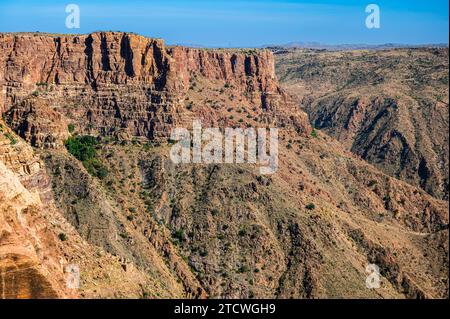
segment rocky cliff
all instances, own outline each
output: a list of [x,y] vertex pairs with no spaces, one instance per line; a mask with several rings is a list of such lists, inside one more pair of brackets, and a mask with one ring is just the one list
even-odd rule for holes
[[[150,139],[167,138],[168,128],[173,124],[186,122],[185,107],[188,92],[195,87],[197,77],[209,83],[215,83],[232,91],[235,98],[244,99],[266,111],[274,111],[287,98],[276,83],[273,57],[269,51],[234,50],[204,50],[176,47],[165,47],[163,41],[125,33],[101,32],[83,36],[54,36],[34,34],[0,34],[0,81],[2,88],[0,99],[0,112],[8,111],[8,122],[23,137],[33,145],[55,147],[65,136],[67,124],[71,121],[83,132],[146,138]],[[40,94],[42,99],[35,99]]]
[[[66,211],[59,209],[59,194],[54,192],[54,183],[41,156],[9,129],[0,120],[0,280],[2,284],[0,288],[0,298],[19,299],[98,297],[108,298],[115,297],[142,297],[145,292],[162,297],[179,297],[185,295],[181,287],[165,268],[164,263],[156,253],[146,250],[152,263],[152,274],[144,273],[122,255],[112,254],[90,243],[89,237],[81,238],[84,234],[70,224],[72,210]],[[79,279],[81,290],[74,286],[69,285],[71,266],[80,270]],[[102,225],[91,225],[94,230]]]
[[2,285],[0,295],[4,298],[51,298],[76,295],[64,287],[64,273],[63,256],[57,243],[56,236],[50,226],[48,218],[54,217],[57,213],[51,202],[51,190],[50,179],[45,173],[42,162],[29,146],[24,143],[0,122],[0,274]]
[[[43,217],[42,228],[48,227],[50,239],[21,226],[15,215],[24,205],[17,196],[6,191],[0,206],[0,218],[7,220],[8,227],[25,238],[36,238],[50,246],[21,254],[24,263],[16,262],[15,268],[26,270],[30,259],[36,272],[15,284],[21,288],[3,290],[4,297],[41,297],[38,293],[21,293],[33,290],[49,297],[70,296],[63,283],[52,282],[49,273],[62,280],[63,271],[51,268],[52,254],[64,264],[75,263],[81,269],[81,288],[74,293],[77,297],[208,298],[440,298],[448,296],[448,203],[432,197],[420,189],[386,175],[347,151],[340,143],[321,132],[312,131],[306,116],[280,87],[274,73],[274,61],[270,52],[262,50],[207,50],[164,46],[162,41],[125,33],[101,32],[83,36],[60,36],[37,34],[1,34],[0,79],[2,86],[2,110],[8,127],[0,135],[5,145],[0,154],[0,159],[11,172],[0,173],[0,185],[15,185],[23,194],[38,193],[41,203],[35,214]],[[279,127],[279,168],[275,175],[262,176],[255,164],[196,164],[176,165],[170,161],[168,135],[174,126],[190,127],[193,119],[202,119],[204,126],[231,127]],[[68,137],[88,137],[91,163],[70,154],[63,145]],[[377,290],[367,289],[365,268],[370,262],[380,266],[382,286]],[[7,254],[21,251],[21,240],[1,242]],[[0,270],[9,269],[12,258],[0,259]],[[10,156],[19,148],[25,148],[30,155]],[[93,170],[94,165],[102,168],[102,175]],[[45,251],[41,258],[34,258],[38,251]],[[9,274],[7,281],[14,283]]]
[[[5,82],[7,92],[21,91],[26,95],[26,89],[33,88],[39,83],[44,83],[60,85],[85,84],[95,87],[107,86],[111,84],[145,85],[161,91],[187,90],[190,77],[193,73],[201,74],[209,79],[220,79],[237,85],[249,92],[269,94],[279,90],[275,78],[274,61],[270,51],[235,50],[206,50],[178,47],[165,47],[163,41],[125,33],[101,32],[82,36],[57,36],[33,34],[2,34],[0,38],[2,69],[2,78]],[[7,98],[11,100],[12,96],[7,93]],[[15,90],[14,84],[18,84]]]

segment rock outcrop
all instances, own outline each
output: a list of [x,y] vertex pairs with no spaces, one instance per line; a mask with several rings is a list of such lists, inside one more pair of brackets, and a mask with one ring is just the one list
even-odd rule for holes
[[[433,298],[448,298],[448,204],[413,186],[386,175],[348,151],[336,140],[311,128],[305,115],[281,89],[275,77],[271,52],[261,50],[207,50],[164,46],[162,41],[125,33],[100,32],[82,36],[58,36],[39,34],[5,34],[0,36],[0,55],[1,107],[8,126],[0,134],[0,185],[2,200],[0,204],[0,274],[9,287],[1,292],[8,298],[66,297],[127,298]],[[194,119],[201,119],[205,127],[279,127],[279,167],[275,174],[263,177],[255,164],[175,164],[169,159],[170,131],[177,126],[189,127]],[[57,267],[58,262],[78,265],[81,271],[80,290],[67,291],[63,270]],[[366,265],[375,262],[381,270],[381,289],[366,289]],[[61,147],[68,137],[86,147],[90,162],[76,155],[70,147]],[[10,276],[13,267],[22,273],[17,281]],[[93,167],[100,167],[103,174],[97,174]]]
[[55,234],[50,230],[47,218],[56,213],[56,209],[51,206],[49,195],[51,189],[50,180],[43,169],[43,163],[33,152],[30,147],[22,142],[0,122],[0,279],[2,283],[0,291],[0,298],[51,298],[73,296],[77,295],[65,287],[65,280],[63,256],[59,250]]
[[[232,95],[245,100],[265,112],[270,112],[287,105],[287,98],[276,81],[273,56],[268,50],[208,50],[177,47],[165,47],[163,41],[126,33],[101,32],[80,36],[57,36],[33,34],[0,34],[0,83],[2,90],[0,97],[0,112],[7,112],[7,121],[19,134],[34,146],[57,147],[65,137],[68,123],[75,123],[79,131],[92,134],[113,135],[127,138],[166,139],[173,124],[188,126],[184,112],[187,93],[195,87],[197,77],[209,83],[215,83],[229,89]],[[295,122],[305,130],[309,127],[304,114],[298,114]],[[291,122],[293,115],[286,109],[286,119]]]
[[[157,253],[148,249],[142,252],[150,255],[146,257],[152,265],[152,275],[145,273],[124,255],[112,250],[112,254],[92,244],[90,236],[86,236],[87,241],[81,237],[85,234],[72,225],[69,217],[73,210],[59,210],[60,203],[55,202],[54,177],[49,174],[42,155],[38,154],[0,121],[0,283],[0,298],[13,299],[20,299],[98,297],[131,297],[135,298],[155,296],[166,297],[177,297],[186,296],[182,287],[166,268]],[[71,269],[78,269],[79,286],[68,284]],[[94,232],[102,227],[98,225],[82,225],[90,228]],[[107,206],[108,202],[100,202],[102,206]],[[181,276],[187,271],[180,269]],[[96,192],[91,185],[89,191]],[[93,196],[99,196],[97,191]],[[106,234],[105,239],[112,234]],[[198,295],[198,291],[192,291]]]

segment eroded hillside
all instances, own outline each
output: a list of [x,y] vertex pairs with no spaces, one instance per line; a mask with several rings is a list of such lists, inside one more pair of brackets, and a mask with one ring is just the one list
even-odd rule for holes
[[448,166],[449,136],[448,48],[399,49],[376,51],[353,51],[337,52],[306,50],[282,50],[277,52],[277,73],[289,92],[297,96],[300,107],[308,113],[312,124],[337,138],[350,150],[376,166],[385,173],[422,188],[435,197],[448,200],[449,176]]
[[[40,173],[49,180],[48,186],[37,191],[46,194],[58,219],[51,217],[42,225],[64,225],[64,231],[55,230],[52,235],[59,248],[48,251],[80,265],[82,282],[77,294],[81,297],[139,297],[150,298],[173,297],[324,298],[329,297],[360,298],[440,298],[448,296],[448,203],[434,198],[422,190],[386,175],[349,152],[337,141],[320,132],[313,131],[306,116],[280,87],[276,79],[272,54],[267,51],[243,50],[203,50],[164,46],[162,41],[124,33],[97,33],[85,36],[1,35],[0,80],[4,89],[1,99],[6,122],[18,135],[5,128],[4,140],[9,150],[16,147],[11,138],[35,155],[40,164]],[[204,127],[279,127],[280,168],[274,175],[261,175],[255,164],[173,164],[169,157],[171,128],[190,127],[193,119],[201,119]],[[367,289],[365,268],[370,262],[379,265],[383,277],[381,289]],[[75,147],[89,147],[91,157],[78,159],[64,145],[69,138]],[[6,197],[2,216],[8,216],[17,203]],[[45,262],[37,260],[36,267],[45,267]],[[54,288],[57,297],[66,296]],[[31,236],[31,230],[24,230],[25,236]],[[20,174],[12,172],[13,178],[19,178]]]

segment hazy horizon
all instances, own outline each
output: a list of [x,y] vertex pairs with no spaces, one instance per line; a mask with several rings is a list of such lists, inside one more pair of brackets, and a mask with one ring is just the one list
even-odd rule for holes
[[231,47],[215,45],[206,45],[199,43],[189,43],[183,42],[173,43],[167,42],[164,38],[148,36],[134,31],[110,30],[103,30],[99,29],[88,32],[72,33],[62,33],[38,31],[0,31],[0,33],[7,34],[25,34],[29,33],[36,34],[38,33],[52,35],[59,35],[59,34],[72,36],[83,35],[99,32],[114,32],[135,34],[151,38],[162,39],[167,46],[183,46],[197,48],[223,48],[227,49],[252,48],[285,47],[290,47],[294,48],[298,46],[300,48],[312,48],[316,46],[333,47],[371,47],[375,48],[380,47],[388,47],[399,48],[403,47],[407,48],[416,47],[449,47],[449,42],[421,43],[375,43],[371,44],[367,43],[326,43],[315,41],[291,41],[284,43],[269,43],[256,46],[233,46]]
[[[327,0],[309,1],[287,0],[218,0],[214,1],[198,0],[157,0],[149,1],[133,0],[123,4],[116,0],[108,1],[101,0],[57,1],[42,0],[38,3],[31,1],[10,1],[0,0],[0,32],[11,32],[86,33],[111,30],[137,33],[148,37],[163,38],[167,44],[184,44],[208,47],[260,47],[268,45],[283,45],[294,42],[318,43],[329,45],[359,44],[374,45],[395,44],[399,45],[448,44],[448,2],[440,0],[427,2],[421,1],[395,1]],[[65,8],[70,2],[80,7],[80,29],[68,29],[65,25],[66,16]],[[369,14],[365,10],[369,3],[375,3],[380,7],[380,29],[370,29],[366,27],[365,20]]]

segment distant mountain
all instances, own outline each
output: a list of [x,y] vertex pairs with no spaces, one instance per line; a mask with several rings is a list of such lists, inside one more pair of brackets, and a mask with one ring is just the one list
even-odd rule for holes
[[175,43],[173,44],[168,44],[168,46],[180,46],[190,48],[207,48],[209,47],[201,44],[187,43]]
[[[326,44],[318,42],[291,42],[284,44],[266,44],[258,46],[251,46],[247,48],[260,49],[269,49],[275,52],[276,51],[288,49],[307,49],[318,50],[337,51],[360,50],[385,50],[390,49],[413,48],[448,48],[448,44],[444,43],[416,44],[401,44],[395,43],[375,44]],[[189,43],[182,42],[178,43],[169,43],[168,46],[181,46],[191,48],[208,48],[212,49],[217,48],[239,48],[228,45],[217,45],[213,46],[195,43]]]

